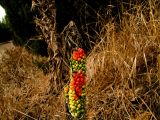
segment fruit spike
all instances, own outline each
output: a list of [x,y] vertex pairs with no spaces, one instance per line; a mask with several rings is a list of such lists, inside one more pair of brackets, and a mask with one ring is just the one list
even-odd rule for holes
[[70,82],[67,90],[67,88],[64,89],[65,92],[63,93],[67,93],[67,95],[65,94],[68,100],[69,100],[68,105],[69,103],[69,110],[72,116],[76,118],[80,118],[84,115],[85,109],[85,108],[86,91],[85,90],[86,78],[85,71],[86,73],[85,58],[85,53],[83,49],[82,48],[78,48],[77,50],[73,52],[71,59],[70,65],[71,69],[70,76]]

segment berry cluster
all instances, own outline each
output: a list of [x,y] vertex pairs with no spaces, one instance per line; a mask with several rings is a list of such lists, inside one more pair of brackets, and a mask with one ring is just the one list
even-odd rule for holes
[[83,115],[85,111],[85,102],[86,94],[85,89],[82,89],[82,93],[81,96],[77,95],[77,92],[75,90],[71,90],[70,88],[69,93],[69,109],[72,116],[76,118],[81,118]]
[[85,55],[86,57],[84,50],[81,48],[77,49],[79,50],[73,52],[72,58],[70,64],[70,66],[73,72],[75,72],[81,70],[85,72],[86,71],[85,60]]
[[85,53],[83,49],[82,48],[78,48],[78,50],[73,52],[73,60],[75,60],[79,61],[83,58],[85,57]]
[[[69,105],[69,110],[72,116],[76,118],[80,118],[84,115],[85,109],[86,90],[85,89],[86,78],[85,74],[86,70],[85,61],[85,53],[83,49],[79,48],[78,50],[73,52],[72,58],[70,63],[71,69],[71,79],[69,84],[69,88],[68,89],[65,87],[64,91],[69,94],[67,94],[69,102],[68,107]],[[65,93],[65,96],[67,95]]]
[[[81,71],[79,72],[73,73],[72,78],[73,76],[74,84],[74,89],[78,98],[81,97],[82,93],[82,88],[85,84],[85,76],[83,72]],[[71,87],[71,86],[70,85],[70,87]]]
[[71,59],[70,65],[73,72],[75,72],[81,70],[85,72],[86,70],[85,62],[85,58],[81,59],[80,61],[72,60]]

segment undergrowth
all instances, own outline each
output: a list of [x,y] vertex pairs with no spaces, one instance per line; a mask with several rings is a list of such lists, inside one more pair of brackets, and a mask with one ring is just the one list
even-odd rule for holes
[[41,62],[44,58],[34,56],[28,53],[24,48],[16,47],[6,51],[1,62],[0,63],[0,113],[0,119],[3,120],[11,120],[22,119],[26,120],[39,119],[45,119],[43,120],[57,118],[61,117],[62,119],[64,109],[63,102],[63,95],[58,95],[60,96],[48,94],[50,77],[48,74],[44,75],[43,70],[39,69],[37,65],[33,64],[33,58],[36,59]]
[[87,119],[127,120],[160,120],[160,85],[159,66],[158,59],[159,61],[160,39],[159,33],[160,31],[160,22],[157,18],[156,21],[154,18],[148,21],[142,18],[136,16],[130,15],[126,20],[125,16],[122,22],[122,31],[117,33],[113,24],[109,23],[104,26],[105,33],[101,36],[101,41],[93,48],[92,53],[88,56],[87,61],[87,66],[88,84],[87,88],[88,90]]

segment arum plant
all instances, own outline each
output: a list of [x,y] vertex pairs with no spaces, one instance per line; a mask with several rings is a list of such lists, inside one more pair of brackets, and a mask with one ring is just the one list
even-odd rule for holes
[[86,84],[86,69],[85,62],[86,56],[84,50],[82,48],[78,48],[77,50],[73,52],[70,63],[70,80],[69,84],[64,87],[64,94],[67,101],[68,106],[70,114],[75,118],[83,118],[84,114],[85,114],[85,110],[86,94],[85,86]]

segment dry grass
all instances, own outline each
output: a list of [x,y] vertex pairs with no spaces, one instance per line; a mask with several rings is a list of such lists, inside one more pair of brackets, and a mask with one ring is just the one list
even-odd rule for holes
[[160,48],[160,35],[159,37],[160,29],[160,19],[155,18],[151,18],[151,20],[147,21],[143,17],[136,17],[141,15],[137,13],[137,16],[134,15],[130,15],[122,20],[122,26],[123,30],[117,33],[115,32],[114,25],[111,23],[106,24],[104,27],[105,32],[101,36],[101,40],[98,45],[95,46],[92,52],[87,59],[87,73],[88,77],[87,92],[88,90],[87,97],[88,98],[87,105],[87,119],[96,119],[119,120],[152,120],[150,119],[159,120],[160,118],[160,80],[158,70],[159,72],[159,65],[157,61]]
[[[35,59],[35,56],[31,55],[23,48],[16,47],[14,48],[6,51],[6,52],[3,56],[2,63],[0,63],[0,115],[0,119],[3,120],[26,119],[24,120],[35,119],[54,119],[59,117],[63,118],[64,114],[63,98],[62,94],[58,95],[60,96],[48,94],[49,84],[49,80],[50,76],[48,75],[45,76],[42,71],[35,66],[32,62],[33,56]],[[42,59],[43,58],[37,57],[38,59]]]

